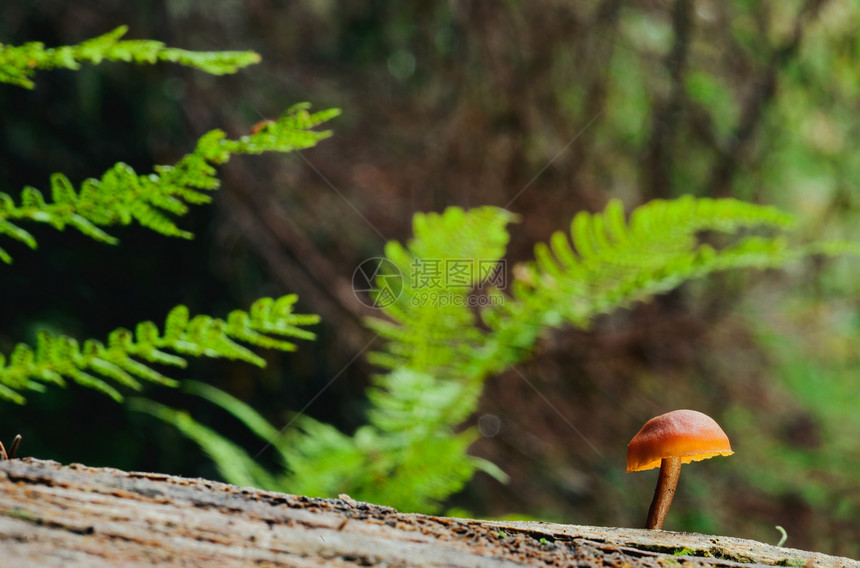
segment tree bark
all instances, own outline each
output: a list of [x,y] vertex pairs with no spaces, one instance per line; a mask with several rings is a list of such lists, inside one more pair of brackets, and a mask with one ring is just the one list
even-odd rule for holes
[[486,567],[541,566],[721,566],[778,565],[859,568],[857,561],[726,537],[650,530],[563,525],[546,523],[482,521],[400,513],[391,508],[358,502],[344,495],[337,499],[317,499],[240,487],[212,481],[84,466],[27,458],[0,462],[0,566],[52,566],[97,568],[107,566],[192,566],[207,567],[260,566],[439,566]]

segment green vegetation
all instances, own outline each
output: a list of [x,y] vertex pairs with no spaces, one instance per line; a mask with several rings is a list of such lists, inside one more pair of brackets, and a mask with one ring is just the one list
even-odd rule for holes
[[[27,393],[48,383],[36,375],[6,387],[27,406],[3,403],[3,439],[22,431],[27,452],[40,457],[203,476],[219,474],[195,445],[206,447],[229,479],[322,494],[342,491],[420,510],[457,510],[494,518],[515,510],[543,520],[619,526],[639,525],[654,482],[622,474],[625,443],[647,417],[676,408],[698,408],[717,418],[736,447],[737,459],[707,465],[679,485],[673,529],[729,534],[775,543],[773,525],[785,525],[793,546],[853,557],[860,555],[857,424],[860,262],[829,258],[860,243],[856,101],[860,95],[859,5],[849,0],[774,2],[605,1],[562,4],[537,0],[482,8],[479,4],[359,3],[347,11],[310,1],[249,8],[232,3],[117,4],[110,15],[144,40],[126,41],[122,28],[75,46],[47,48],[76,42],[109,29],[103,15],[82,4],[51,11],[31,3],[8,3],[0,9],[0,71],[13,85],[0,90],[0,248],[4,249],[0,346],[8,367],[16,349],[37,355],[40,329],[56,339],[98,338],[108,350],[110,330],[167,314],[174,305],[221,317],[262,297],[300,296],[296,312],[321,314],[316,341],[292,353],[265,351],[229,335],[268,366],[206,360],[181,368],[130,357],[165,378],[198,380],[170,390],[129,372],[145,389],[124,406],[81,387]],[[312,150],[194,163],[188,172],[206,188],[184,183],[184,155],[209,155],[270,134],[267,119],[279,116],[291,100],[348,110],[327,142]],[[411,248],[439,229],[452,232],[451,247],[475,255],[473,218],[488,224],[496,257],[507,262],[505,286],[478,270],[472,288],[435,288],[437,260]],[[403,293],[371,321],[348,287],[355,266],[384,252],[399,272],[418,257],[419,281],[402,271]],[[702,228],[660,237],[638,223],[665,207]],[[693,213],[731,204],[732,214],[768,217],[721,232],[716,218]],[[332,117],[294,109],[296,148],[308,148],[325,134],[298,124],[306,117]],[[428,468],[407,438],[430,440],[451,433]],[[95,368],[77,367],[123,395],[135,390]],[[257,66],[231,77],[209,77],[200,64],[231,71],[258,61]],[[160,189],[146,195],[122,188],[145,188],[157,176]],[[149,415],[143,409],[174,423],[196,443]],[[114,185],[116,203],[92,199]],[[230,133],[218,139],[199,136],[214,128]],[[204,53],[227,46],[260,51]],[[125,60],[148,64],[142,68],[110,63]],[[382,479],[396,471],[389,494]]]
[[[178,305],[169,312],[161,332],[153,321],[140,322],[133,331],[121,327],[110,333],[106,343],[91,338],[81,342],[72,337],[44,330],[38,331],[35,347],[18,342],[8,358],[0,353],[0,397],[23,405],[22,390],[45,391],[45,384],[64,385],[67,378],[121,401],[122,394],[99,376],[136,391],[143,387],[137,379],[173,386],[179,383],[156,370],[155,365],[185,368],[187,360],[165,349],[185,356],[230,358],[264,367],[264,360],[237,341],[260,347],[289,351],[296,349],[293,343],[278,337],[310,339],[315,335],[299,327],[317,323],[317,316],[293,314],[294,294],[275,299],[263,298],[255,301],[249,311],[233,310],[225,320],[204,315],[190,316],[187,306]],[[226,163],[232,155],[289,152],[311,147],[331,133],[311,129],[339,114],[337,109],[310,114],[307,105],[297,105],[256,133],[230,141],[222,130],[213,130],[201,138],[194,151],[172,166],[156,166],[155,173],[142,176],[120,162],[99,179],[87,179],[77,193],[68,178],[59,172],[51,176],[52,201],[47,203],[39,189],[24,187],[17,206],[10,194],[0,192],[0,236],[10,237],[36,249],[36,238],[18,224],[45,223],[60,231],[70,225],[95,241],[117,245],[118,240],[98,227],[129,224],[133,221],[162,235],[192,239],[192,233],[180,229],[172,219],[189,213],[188,204],[211,203],[210,192],[219,187],[215,166]],[[98,62],[102,59],[152,63],[158,60],[172,61],[217,74],[229,73],[260,59],[252,52],[191,52],[167,48],[157,41],[119,41],[126,28],[119,29],[76,46],[48,49],[36,42],[18,47],[0,45],[0,81],[32,89],[33,85],[27,78],[33,69],[78,68],[76,61]],[[0,247],[0,260],[11,264],[11,256]]]
[[163,61],[193,67],[208,73],[218,75],[234,73],[242,68],[260,61],[259,55],[249,51],[239,51],[197,52],[167,47],[161,42],[149,40],[120,40],[127,32],[127,26],[121,26],[109,32],[76,45],[47,49],[42,42],[29,42],[17,47],[0,44],[0,81],[30,89],[36,86],[31,79],[36,70],[63,68],[75,70],[80,68],[80,63],[98,64],[104,61],[117,61],[150,64]]
[[174,307],[167,316],[161,333],[154,322],[145,321],[138,324],[134,332],[123,328],[115,329],[109,336],[106,344],[90,338],[81,344],[75,338],[39,331],[35,349],[21,342],[14,348],[7,364],[4,356],[0,354],[0,397],[22,404],[26,401],[17,391],[26,389],[44,392],[44,384],[65,385],[64,377],[69,378],[80,385],[98,390],[121,402],[123,398],[119,391],[93,374],[102,375],[127,388],[141,390],[142,386],[135,378],[171,386],[179,384],[148,365],[156,364],[183,368],[188,364],[184,358],[164,351],[169,350],[188,356],[204,356],[241,360],[262,367],[265,361],[235,340],[261,347],[290,351],[295,349],[294,343],[270,336],[310,339],[315,335],[297,326],[317,323],[317,316],[292,314],[295,296],[285,296],[276,300],[265,298],[256,301],[248,311],[233,310],[225,320],[202,315],[191,318],[187,307],[182,305]]
[[[42,193],[33,187],[25,187],[21,193],[19,206],[9,194],[0,192],[0,234],[16,239],[34,249],[38,246],[33,235],[11,221],[47,223],[60,231],[69,226],[98,241],[117,245],[117,240],[98,226],[127,225],[133,221],[162,235],[190,239],[194,235],[179,228],[170,216],[181,216],[189,212],[189,204],[197,205],[211,203],[212,197],[207,193],[219,188],[215,166],[226,163],[232,155],[295,151],[311,147],[332,134],[327,131],[315,131],[311,129],[338,115],[337,109],[314,113],[308,112],[308,105],[302,104],[290,109],[280,118],[259,131],[230,141],[222,130],[214,130],[201,137],[194,151],[172,166],[155,166],[155,173],[139,176],[128,164],[118,163],[99,179],[89,178],[77,193],[68,178],[60,172],[51,176],[52,202],[46,202]],[[13,258],[0,247],[0,260],[10,264]]]
[[[224,393],[194,383],[189,389],[238,417],[251,431],[277,450],[283,470],[275,475],[262,469],[249,453],[184,414],[150,402],[138,401],[135,406],[169,422],[200,444],[216,463],[222,476],[232,483],[313,496],[334,496],[344,492],[358,499],[412,511],[439,511],[445,498],[463,488],[478,469],[502,480],[506,477],[494,464],[468,455],[467,450],[477,437],[475,428],[459,428],[477,408],[485,379],[528,357],[547,328],[566,325],[585,327],[594,317],[670,289],[689,279],[728,269],[777,267],[816,252],[860,254],[858,246],[834,241],[790,246],[785,231],[794,223],[790,214],[730,199],[715,200],[687,197],[672,201],[654,201],[635,210],[627,222],[619,202],[611,202],[602,214],[581,213],[574,218],[569,236],[557,231],[548,244],[536,245],[536,260],[523,266],[509,297],[491,282],[492,270],[503,258],[509,237],[506,226],[514,217],[502,209],[486,207],[466,211],[451,207],[441,214],[417,214],[413,220],[414,236],[406,246],[390,241],[385,250],[389,271],[377,276],[378,294],[388,294],[391,277],[402,277],[402,288],[394,301],[378,302],[388,319],[371,319],[367,324],[388,342],[384,351],[371,354],[371,360],[389,372],[376,376],[368,392],[368,422],[351,436],[302,414],[290,421],[295,428],[282,433],[249,406]],[[718,249],[700,241],[696,236],[706,230],[736,237]],[[741,235],[751,229],[774,230],[778,236]],[[491,301],[475,309],[478,289]]]
[[[394,240],[386,246],[385,256],[404,283],[396,297],[380,304],[390,320],[374,319],[367,322],[388,344],[370,359],[389,373],[377,376],[369,392],[368,422],[351,437],[307,416],[296,416],[294,429],[283,434],[249,406],[217,389],[189,381],[189,391],[225,408],[280,453],[283,469],[279,475],[267,472],[247,452],[181,412],[152,401],[136,400],[135,406],[173,424],[207,451],[227,481],[313,496],[342,494],[407,510],[434,511],[480,469],[504,481],[505,475],[493,464],[466,453],[478,434],[474,429],[456,430],[475,411],[486,378],[526,358],[547,328],[567,324],[585,328],[595,316],[669,290],[689,279],[728,269],[776,267],[809,254],[859,252],[853,244],[833,242],[790,247],[785,237],[742,236],[718,249],[697,238],[703,230],[733,235],[753,227],[783,231],[793,223],[791,216],[778,210],[735,201],[686,198],[652,202],[635,210],[627,222],[620,201],[611,201],[603,214],[580,213],[572,221],[570,234],[555,233],[548,244],[537,244],[535,261],[524,266],[508,297],[490,280],[504,256],[512,213],[489,206],[468,211],[452,207],[441,214],[416,214],[413,238],[405,248]],[[120,392],[93,374],[103,375],[128,388],[141,389],[137,378],[169,385],[177,383],[143,362],[184,367],[187,361],[163,350],[189,355],[233,358],[263,366],[265,361],[235,341],[288,351],[296,346],[270,334],[309,339],[314,335],[297,327],[317,322],[316,317],[293,315],[294,296],[256,301],[249,312],[234,310],[226,320],[202,316],[191,318],[185,305],[172,309],[161,333],[153,322],[141,322],[134,332],[117,328],[104,344],[40,332],[35,349],[19,343],[7,364],[0,358],[0,396],[23,403],[19,389],[43,390],[43,383],[64,384],[64,377],[122,400]],[[77,194],[63,174],[52,176],[53,203],[46,203],[38,189],[24,188],[20,206],[3,193],[3,233],[36,248],[35,238],[9,220],[45,222],[60,230],[69,225],[100,242],[118,242],[97,227],[136,222],[163,235],[190,238],[165,214],[184,215],[190,204],[211,202],[207,192],[219,186],[213,167],[240,153],[285,152],[311,147],[330,133],[311,130],[336,115],[336,111],[312,114],[300,105],[252,135],[233,141],[217,130],[202,137],[195,150],[172,167],[156,167],[156,174],[140,176],[121,163],[98,180],[87,180]],[[490,302],[476,313],[472,308],[475,289],[484,288]],[[385,290],[385,274],[378,277],[379,290]]]

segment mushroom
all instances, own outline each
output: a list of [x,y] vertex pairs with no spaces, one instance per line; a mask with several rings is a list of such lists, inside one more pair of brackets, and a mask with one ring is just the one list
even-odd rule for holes
[[673,411],[650,419],[633,438],[628,446],[627,459],[627,472],[641,471],[660,467],[658,481],[645,526],[650,529],[661,529],[675,492],[680,472],[681,464],[704,460],[719,455],[727,456],[733,454],[728,438],[720,427],[712,418],[698,411],[682,409]]

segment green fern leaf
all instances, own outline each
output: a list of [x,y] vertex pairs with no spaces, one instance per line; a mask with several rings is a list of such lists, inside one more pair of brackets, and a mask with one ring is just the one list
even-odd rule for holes
[[671,289],[688,279],[699,277],[718,270],[778,267],[796,257],[799,251],[791,252],[782,237],[771,238],[747,237],[719,251],[699,241],[699,234],[706,231],[730,233],[751,229],[785,229],[793,224],[793,217],[774,208],[746,203],[731,199],[698,199],[688,196],[672,201],[657,200],[634,210],[629,223],[625,223],[619,201],[610,202],[603,214],[578,213],[571,224],[570,241],[561,233],[553,234],[549,246],[540,243],[535,250],[535,261],[521,272],[531,276],[513,288],[515,298],[526,305],[534,324],[556,326],[564,322],[585,327],[594,316]]
[[[275,300],[266,297],[252,304],[256,319],[238,310],[231,313],[233,319],[240,317],[246,323],[240,328],[232,326],[225,320],[204,315],[191,318],[187,307],[179,305],[168,313],[162,334],[154,322],[138,323],[135,333],[121,327],[110,333],[106,344],[90,338],[81,344],[73,338],[41,331],[37,334],[36,349],[21,342],[14,347],[7,364],[5,357],[0,356],[0,383],[5,389],[0,389],[0,396],[22,403],[21,395],[7,396],[9,392],[33,388],[41,382],[64,386],[65,378],[87,387],[96,389],[118,400],[122,399],[121,393],[102,378],[132,390],[141,390],[139,379],[174,387],[177,382],[142,362],[183,367],[187,364],[183,357],[166,352],[172,351],[181,355],[236,359],[264,367],[266,361],[236,341],[243,341],[275,349],[292,350],[296,346],[289,341],[269,337],[312,338],[313,334],[299,326],[315,323],[316,317],[293,314],[295,295]],[[261,305],[270,309],[260,310]]]
[[[68,226],[95,240],[114,245],[118,240],[100,228],[135,223],[166,236],[189,239],[194,235],[178,227],[174,218],[187,214],[190,206],[212,202],[209,193],[219,187],[216,165],[226,163],[233,154],[256,154],[269,151],[287,152],[305,149],[330,136],[331,132],[310,130],[339,114],[337,109],[311,113],[307,105],[297,105],[289,110],[265,132],[229,141],[222,131],[215,130],[201,137],[194,151],[184,157],[174,166],[155,166],[155,173],[139,176],[128,164],[118,163],[103,174],[101,179],[90,178],[84,181],[77,193],[69,178],[58,172],[51,176],[51,202],[46,201],[40,190],[29,186],[22,189],[18,206],[10,195],[0,192],[0,234],[22,242],[34,250],[37,245],[35,238],[18,224],[22,222],[47,223],[59,231]],[[11,255],[0,247],[0,262],[11,263]]]
[[32,249],[38,248],[35,238],[27,231],[3,219],[0,219],[0,234],[4,234],[27,245]]
[[127,26],[121,26],[105,34],[87,40],[77,45],[47,48],[41,42],[29,42],[17,47],[0,44],[0,81],[30,89],[36,86],[31,78],[37,70],[47,70],[56,68],[79,69],[81,63],[99,64],[103,61],[118,61],[142,64],[154,64],[160,61],[171,62],[201,70],[214,75],[231,74],[242,68],[260,61],[259,54],[247,51],[196,52],[167,47],[161,42],[150,40],[121,40],[127,31]]
[[387,341],[386,352],[370,354],[371,361],[393,371],[373,378],[373,386],[368,390],[370,423],[351,437],[304,417],[298,421],[300,427],[279,444],[289,470],[284,490],[316,495],[330,495],[345,492],[362,499],[389,504],[404,510],[438,511],[441,500],[464,486],[478,468],[503,478],[504,474],[491,464],[468,456],[466,451],[476,435],[470,430],[456,434],[453,428],[464,421],[477,405],[483,374],[474,356],[487,341],[467,300],[490,273],[479,266],[494,266],[503,257],[509,236],[504,227],[515,218],[512,214],[492,206],[468,211],[451,207],[441,214],[417,214],[414,219],[414,236],[405,247],[395,242],[386,244],[386,257],[402,276],[403,288],[399,298],[382,310],[393,321],[371,318],[367,324]]

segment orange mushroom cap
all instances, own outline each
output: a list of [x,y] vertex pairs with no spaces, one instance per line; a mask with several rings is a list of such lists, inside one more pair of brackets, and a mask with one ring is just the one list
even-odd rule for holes
[[670,412],[650,419],[634,437],[628,445],[627,460],[627,472],[641,471],[659,467],[663,458],[672,457],[680,457],[683,464],[706,459],[719,455],[727,456],[733,454],[728,438],[718,424],[710,417],[700,412],[686,409]]

